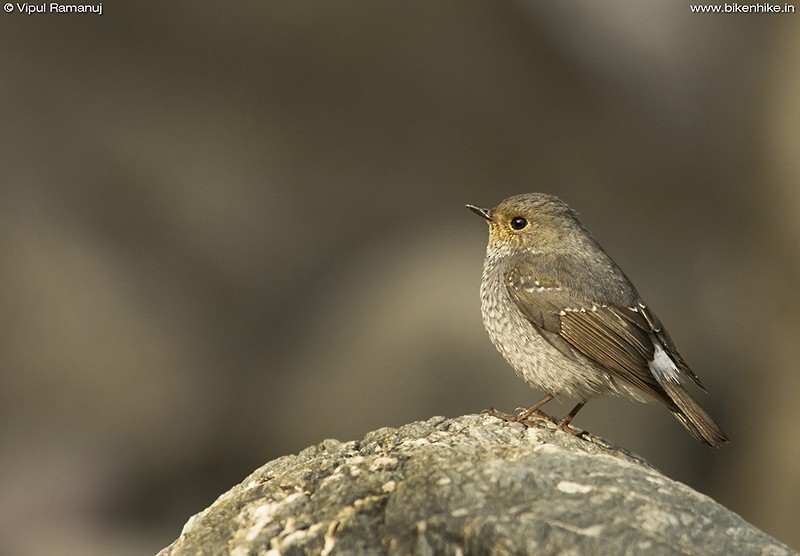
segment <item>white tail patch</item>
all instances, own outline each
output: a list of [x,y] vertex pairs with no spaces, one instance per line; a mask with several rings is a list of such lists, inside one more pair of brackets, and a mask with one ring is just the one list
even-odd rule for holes
[[667,352],[663,348],[657,338],[651,334],[651,339],[655,347],[654,357],[648,364],[651,371],[660,384],[664,380],[668,380],[679,384],[679,370],[674,362]]

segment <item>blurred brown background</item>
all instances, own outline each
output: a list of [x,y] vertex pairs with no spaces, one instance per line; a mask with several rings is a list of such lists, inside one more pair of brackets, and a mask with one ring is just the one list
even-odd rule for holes
[[434,2],[106,2],[102,16],[0,14],[0,358],[0,536],[3,554],[151,554],[177,537],[185,520],[262,463],[327,438],[355,439],[372,429],[440,415],[454,416],[494,406],[507,410],[538,400],[496,353],[481,326],[478,292],[487,228],[464,204],[493,205],[510,194],[542,190],[564,197],[636,284],[712,394],[699,398],[734,440],[717,452],[695,443],[662,407],[610,399],[591,402],[575,422],[637,452],[671,476],[706,493],[796,549],[800,546],[800,428],[796,413],[800,380],[800,14],[692,15],[688,3],[468,1]]

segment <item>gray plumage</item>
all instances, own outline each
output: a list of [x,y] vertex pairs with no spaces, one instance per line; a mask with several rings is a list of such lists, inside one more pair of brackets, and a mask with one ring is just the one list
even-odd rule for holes
[[[547,194],[534,193],[510,197],[491,210],[466,205],[488,221],[489,237],[481,287],[481,300],[483,320],[492,342],[521,378],[531,386],[549,394],[578,400],[579,404],[562,422],[567,424],[584,403],[596,395],[609,394],[645,401],[653,398],[663,403],[691,435],[706,445],[717,447],[726,442],[728,438],[683,386],[689,381],[702,388],[702,384],[683,359],[659,320],[642,301],[634,286],[579,222],[576,213],[558,198]],[[548,395],[536,408],[552,398]]]

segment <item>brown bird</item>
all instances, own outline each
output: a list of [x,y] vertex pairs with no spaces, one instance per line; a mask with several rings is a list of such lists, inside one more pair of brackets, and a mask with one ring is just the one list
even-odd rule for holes
[[640,401],[655,399],[663,403],[692,436],[708,446],[718,447],[728,441],[727,436],[683,386],[690,381],[705,391],[703,385],[678,352],[671,338],[657,317],[644,303],[632,283],[580,223],[576,213],[557,197],[539,192],[508,197],[492,210],[466,205],[489,223],[489,237],[480,293],[484,326],[497,349],[528,385],[546,392],[547,396],[512,419],[525,420],[558,395],[578,401],[577,405],[558,424],[570,431],[569,423],[588,400],[600,394],[610,394]]

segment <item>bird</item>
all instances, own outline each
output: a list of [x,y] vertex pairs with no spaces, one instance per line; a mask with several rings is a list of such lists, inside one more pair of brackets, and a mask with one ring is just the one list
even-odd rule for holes
[[558,397],[577,401],[577,405],[556,423],[563,429],[578,435],[569,423],[589,400],[599,395],[609,394],[639,401],[657,400],[662,403],[693,437],[709,447],[719,447],[730,441],[720,427],[687,390],[687,384],[693,384],[705,392],[705,387],[680,354],[669,334],[653,311],[646,305],[630,280],[582,225],[576,212],[556,196],[543,193],[527,193],[507,198],[491,209],[465,205],[488,223],[489,236],[480,289],[482,319],[492,343],[520,377],[531,387],[547,393],[542,399],[515,416],[492,410],[493,415],[522,423],[534,414],[552,419],[541,411],[542,406]]

